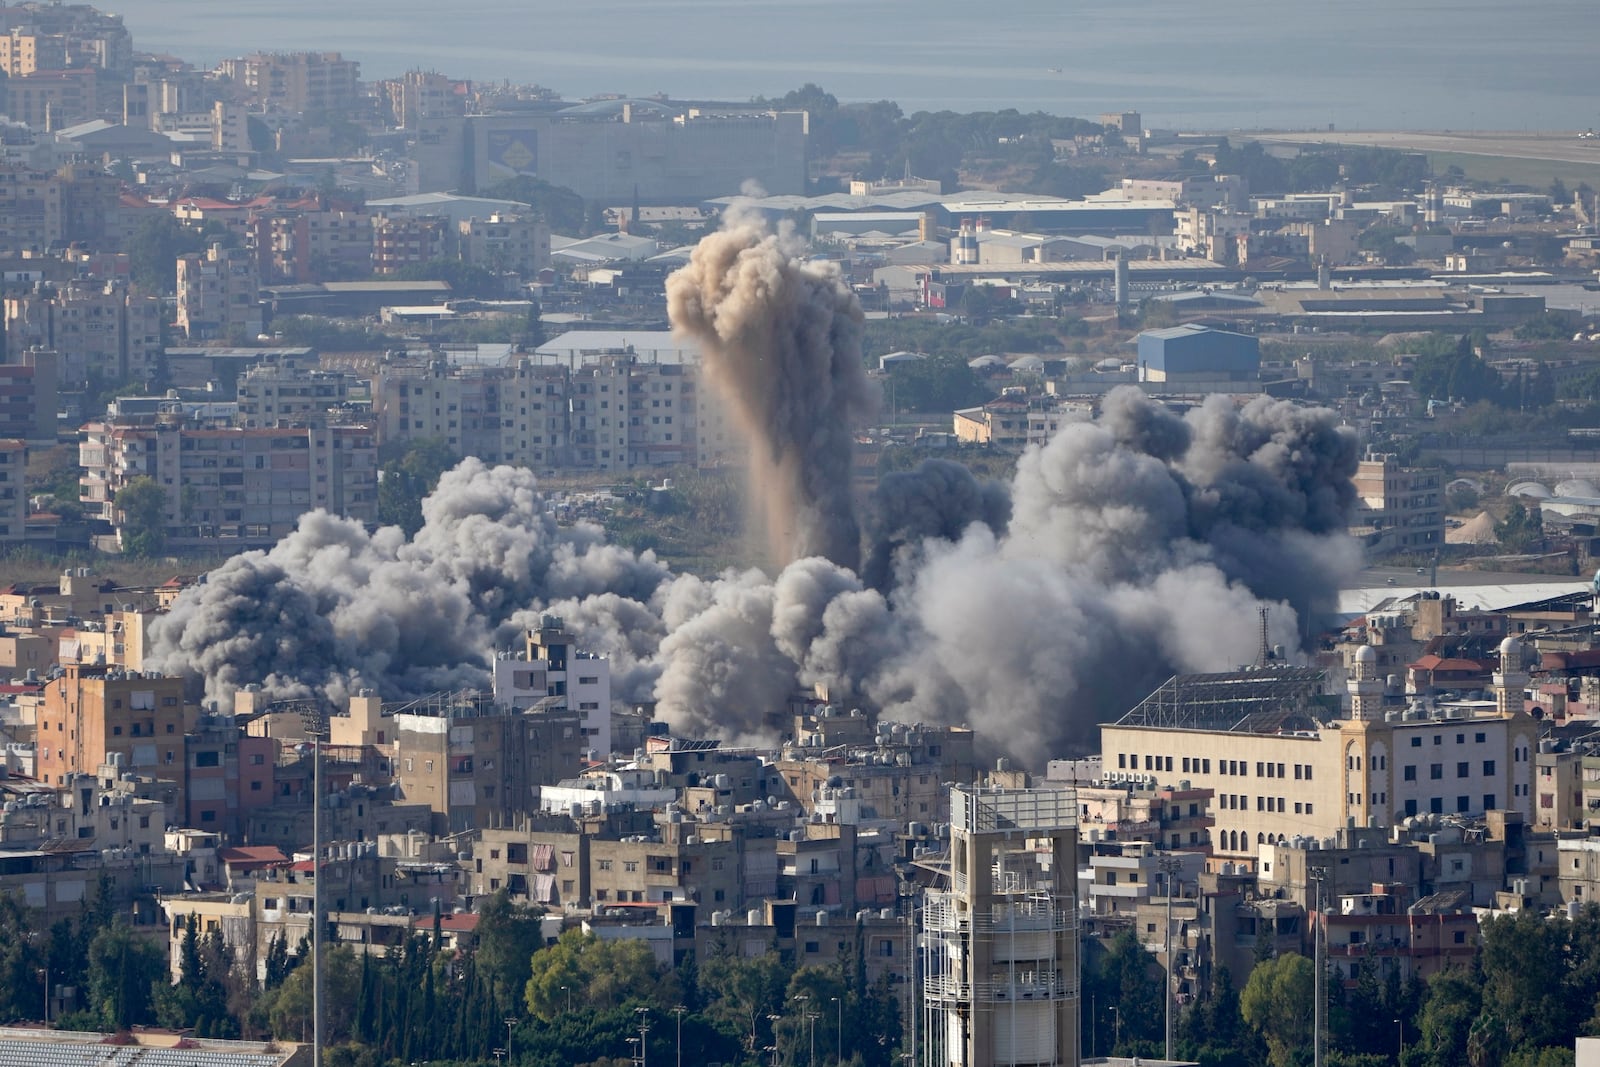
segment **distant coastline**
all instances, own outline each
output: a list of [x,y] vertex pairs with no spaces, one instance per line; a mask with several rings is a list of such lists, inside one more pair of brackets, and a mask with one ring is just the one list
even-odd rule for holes
[[1182,130],[1284,129],[1579,130],[1600,125],[1592,75],[1592,35],[1559,33],[1556,28],[1592,24],[1592,0],[1542,0],[1538,19],[1514,19],[1499,0],[1421,1],[1398,5],[1379,0],[1349,0],[1330,9],[1247,0],[1216,0],[1201,13],[1177,0],[1142,0],[1134,5],[1088,0],[1067,7],[1056,0],[1015,0],[996,16],[956,0],[924,0],[912,9],[897,0],[601,0],[579,6],[552,0],[474,0],[447,10],[421,0],[351,0],[333,7],[310,0],[282,0],[267,10],[234,9],[224,16],[211,0],[120,0],[105,6],[123,16],[140,50],[169,53],[203,64],[255,50],[335,50],[360,61],[367,79],[423,67],[474,80],[539,83],[574,99],[606,92],[742,101],[816,82],[843,101],[892,99],[906,111],[1016,109],[1082,116],[1137,108],[1149,125]]

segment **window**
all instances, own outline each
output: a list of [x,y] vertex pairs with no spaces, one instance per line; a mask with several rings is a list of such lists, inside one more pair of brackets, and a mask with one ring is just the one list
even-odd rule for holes
[[1486,739],[1486,734],[1483,732],[1477,732],[1474,739],[1477,744],[1485,743]]
[[1443,775],[1443,769],[1442,764],[1430,764],[1430,780],[1441,780]]
[[1456,811],[1462,813],[1468,812],[1470,809],[1469,797],[1464,795],[1456,797]]
[[1420,736],[1413,736],[1410,740],[1411,747],[1421,747],[1422,743],[1422,740]]
[[1497,807],[1496,801],[1497,797],[1495,794],[1485,794],[1483,797],[1483,809],[1485,812],[1493,810]]
[[1443,812],[1443,802],[1441,797],[1432,797],[1429,802],[1431,813],[1439,814]]
[[1465,778],[1470,776],[1470,764],[1465,761],[1457,762],[1456,768],[1457,778]]
[[1417,767],[1414,765],[1406,765],[1403,770],[1403,779],[1406,781],[1417,781]]
[[1496,770],[1495,760],[1485,760],[1483,763],[1483,774],[1487,777],[1495,776]]

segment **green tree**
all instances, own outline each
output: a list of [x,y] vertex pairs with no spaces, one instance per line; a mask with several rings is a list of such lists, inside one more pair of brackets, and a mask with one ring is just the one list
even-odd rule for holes
[[410,537],[415,535],[423,525],[422,502],[435,488],[442,473],[455,465],[459,459],[440,438],[421,438],[408,443],[401,454],[386,460],[381,467],[377,504],[377,518],[381,524],[398,526]]
[[581,196],[569,188],[557,186],[528,175],[520,175],[500,182],[480,191],[480,195],[491,198],[509,200],[529,205],[535,213],[544,218],[553,232],[565,235],[579,235],[584,223],[584,203]]
[[[343,1043],[350,1038],[360,991],[360,965],[352,949],[346,946],[323,949],[323,1020],[325,1041],[331,1044]],[[271,1028],[274,1035],[283,1040],[310,1041],[313,1029],[312,1012],[312,966],[302,966],[292,971],[279,988],[271,1008]]]
[[767,1016],[781,1012],[785,992],[793,970],[775,951],[756,957],[745,957],[731,950],[713,952],[699,967],[699,986],[708,1004],[707,1014],[713,1018],[727,1021],[737,1027],[747,1053],[754,1055],[765,1045],[762,1036]]
[[1503,402],[1505,392],[1498,374],[1477,355],[1470,337],[1464,335],[1452,348],[1436,346],[1420,355],[1413,372],[1412,383],[1419,395],[1427,399],[1464,401],[1468,403],[1484,400],[1496,403]]
[[1495,524],[1495,534],[1498,541],[1513,552],[1529,551],[1543,539],[1542,510],[1537,507],[1528,509],[1519,500],[1512,500],[1505,519]]
[[1162,1036],[1164,1022],[1162,980],[1158,975],[1159,968],[1131,929],[1124,929],[1113,939],[1103,963],[1102,970],[1118,1008],[1122,1043],[1117,1047],[1124,1049],[1137,1042],[1154,1042]]
[[502,889],[482,904],[479,910],[478,943],[476,962],[479,972],[492,984],[503,989],[524,989],[531,975],[531,961],[543,944],[542,911],[521,907],[511,902],[506,891]]
[[188,228],[170,213],[162,212],[143,221],[133,235],[126,248],[131,260],[131,275],[135,284],[147,292],[171,294],[176,291],[176,262],[180,256],[204,251],[210,240],[223,237],[227,231]]
[[421,281],[443,281],[450,285],[452,296],[460,298],[496,299],[506,297],[506,285],[502,278],[486,268],[451,259],[439,259],[424,263],[407,265],[399,270],[395,277],[402,280]]
[[642,1005],[664,1010],[677,1002],[676,974],[659,966],[650,947],[635,939],[604,940],[580,930],[568,930],[552,945],[533,955],[524,997],[529,1012],[548,1022],[566,1010],[568,999],[593,1011]]
[[1287,953],[1260,965],[1253,970],[1240,998],[1241,1017],[1262,1036],[1268,1045],[1270,1062],[1276,1067],[1291,1067],[1299,1051],[1305,1048],[1311,1040],[1311,1014],[1305,1009],[1314,996],[1314,969],[1310,961],[1295,953]]
[[96,933],[88,948],[88,993],[90,1008],[100,1026],[112,1030],[124,1030],[135,1024],[156,1022],[155,995],[158,988],[165,985],[167,974],[165,953],[119,920]]
[[120,517],[120,537],[123,551],[130,556],[148,558],[160,555],[166,548],[166,518],[167,496],[161,486],[150,477],[140,477],[131,480],[115,494],[114,503]]

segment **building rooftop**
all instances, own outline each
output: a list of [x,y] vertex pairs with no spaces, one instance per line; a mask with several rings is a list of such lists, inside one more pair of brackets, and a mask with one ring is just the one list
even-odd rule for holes
[[1272,667],[1213,674],[1174,675],[1114,725],[1267,734],[1314,732],[1320,729],[1327,716],[1321,697],[1326,672],[1313,667]]

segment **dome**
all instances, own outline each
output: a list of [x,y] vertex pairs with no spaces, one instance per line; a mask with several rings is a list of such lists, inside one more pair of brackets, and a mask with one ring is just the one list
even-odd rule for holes
[[1549,499],[1552,495],[1547,487],[1537,482],[1529,481],[1522,481],[1509,486],[1506,491],[1506,496],[1517,497],[1530,497],[1538,499]]
[[1597,489],[1593,482],[1586,479],[1569,479],[1558,483],[1555,487],[1556,496],[1571,497],[1585,497],[1589,498],[1600,497],[1600,489]]
[[1358,663],[1371,664],[1377,664],[1377,658],[1375,649],[1369,645],[1363,645],[1355,652],[1355,660]]
[[1010,367],[1013,372],[1034,373],[1042,372],[1045,367],[1045,361],[1037,355],[1023,355],[1012,361]]
[[1520,669],[1522,650],[1521,642],[1516,637],[1508,636],[1500,644],[1499,648],[1500,662],[1502,673],[1512,668]]

